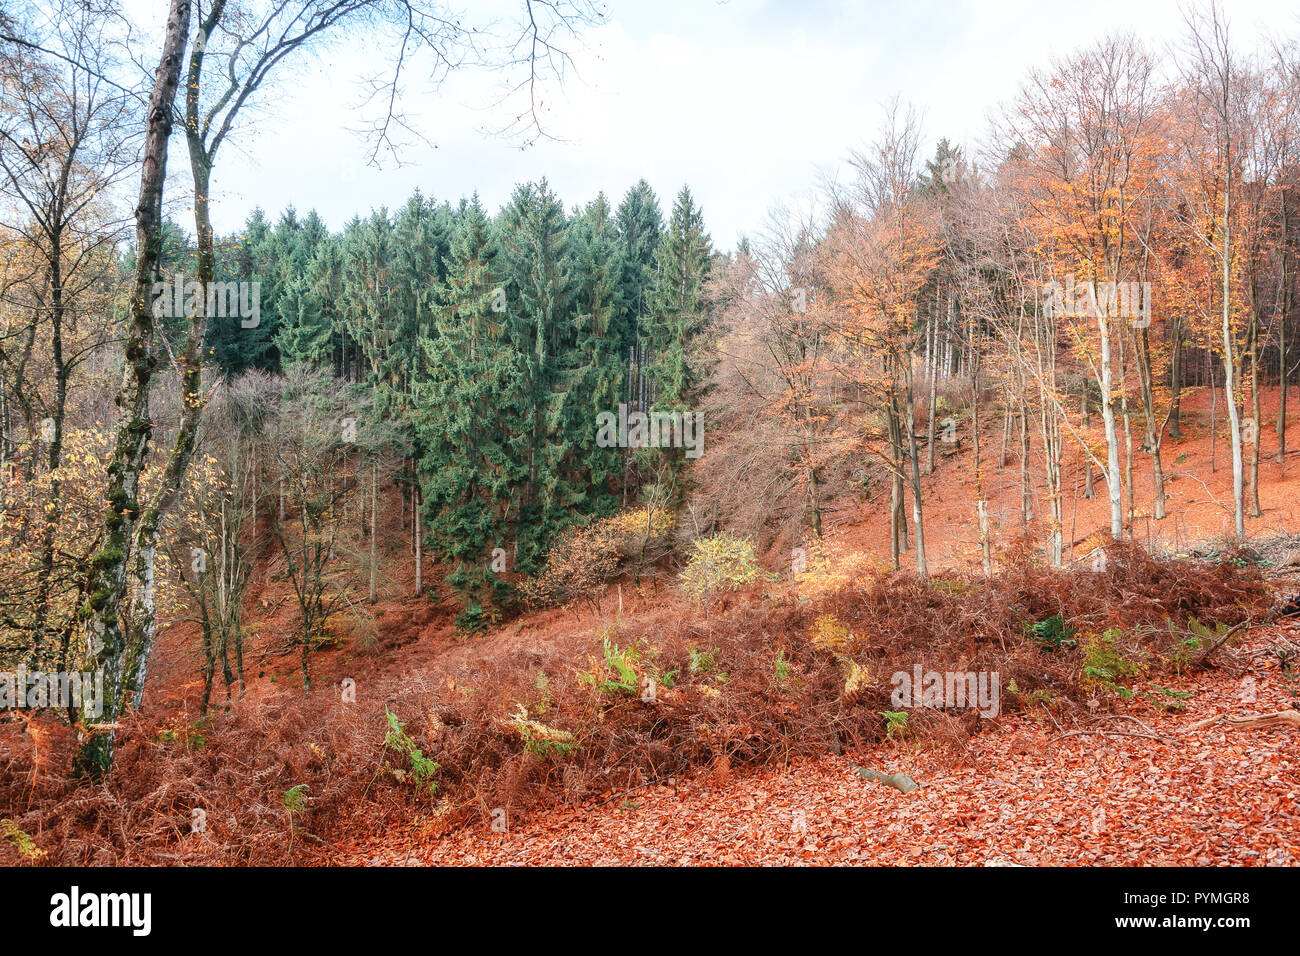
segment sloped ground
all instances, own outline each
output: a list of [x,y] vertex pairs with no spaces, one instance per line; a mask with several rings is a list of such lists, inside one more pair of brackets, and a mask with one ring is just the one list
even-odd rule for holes
[[1217,651],[1220,666],[1164,684],[1192,695],[1182,712],[1163,713],[1143,701],[1082,723],[1092,733],[1064,736],[1048,712],[999,719],[997,730],[973,737],[961,754],[911,750],[903,743],[853,757],[858,765],[910,773],[921,787],[909,794],[861,779],[847,757],[829,756],[736,776],[719,767],[692,780],[667,782],[573,808],[548,809],[529,817],[478,825],[436,838],[418,817],[361,846],[341,848],[331,863],[355,865],[829,865],[1300,865],[1300,730],[1189,728],[1214,714],[1263,713],[1300,707],[1300,672],[1282,668],[1275,650],[1300,645],[1300,625],[1289,623],[1254,630],[1235,648]]
[[[1042,708],[998,720],[955,753],[901,742],[850,756],[857,765],[911,773],[922,787],[908,796],[858,778],[846,756],[832,755],[734,772],[716,764],[696,777],[497,819],[505,832],[492,830],[488,804],[464,828],[452,830],[414,807],[358,801],[340,790],[333,798],[357,819],[333,845],[313,845],[313,858],[327,863],[951,863],[1300,863],[1296,813],[1298,730],[1186,730],[1212,712],[1261,713],[1292,706],[1297,699],[1296,672],[1284,673],[1270,651],[1280,640],[1300,645],[1295,625],[1256,630],[1240,645],[1217,652],[1219,668],[1161,682],[1193,693],[1182,713],[1161,714],[1143,700],[1120,705],[1125,716],[1054,717]],[[347,753],[349,729],[318,722],[339,681],[352,677],[365,697],[447,676],[491,671],[515,657],[580,665],[599,626],[617,607],[639,631],[671,631],[689,611],[663,582],[611,590],[601,614],[555,610],[527,615],[477,636],[458,635],[438,567],[425,567],[438,601],[414,597],[408,531],[381,527],[382,593],[366,629],[340,620],[338,645],[314,653],[312,705],[302,710],[298,659],[290,649],[296,618],[286,582],[264,561],[249,601],[248,697],[234,714],[258,745],[244,752],[268,777],[257,813],[261,858],[279,860],[290,832],[279,792],[298,781],[318,738],[325,749]],[[193,726],[199,689],[193,627],[179,624],[163,631],[147,694],[140,747],[176,764],[177,779],[163,771],[143,804],[104,788],[67,798],[64,824],[74,832],[97,830],[96,842],[122,843],[117,855],[86,857],[97,862],[213,861],[209,847],[189,831],[191,807],[206,805],[218,780],[229,790],[244,764],[204,768],[240,743],[215,739],[189,756],[152,738],[158,726]],[[1165,447],[1174,500],[1153,544],[1178,552],[1213,538],[1226,527],[1229,471],[1223,442],[1212,473],[1201,407],[1189,396],[1188,439]],[[962,450],[924,479],[933,570],[978,568],[968,451]],[[30,794],[40,774],[62,772],[67,742],[56,725],[22,737],[9,724],[0,729],[0,756],[21,771],[14,793]],[[1247,522],[1252,539],[1300,530],[1300,472],[1266,458],[1260,473],[1265,517]],[[887,537],[884,510],[869,502],[847,509],[828,537],[843,552],[883,558]],[[1017,462],[989,470],[990,510],[1004,537],[1019,533]],[[1104,487],[1092,501],[1074,499],[1067,468],[1067,538],[1080,541],[1106,522]],[[34,808],[20,823],[52,852],[61,840]],[[140,833],[167,831],[165,854],[146,853]],[[1286,596],[1300,587],[1291,567],[1274,578]],[[374,748],[383,743],[381,721],[363,729]],[[1148,458],[1135,448],[1135,472],[1144,483]],[[1243,700],[1246,677],[1257,679],[1257,701]],[[788,555],[773,553],[767,565],[788,568]],[[1107,733],[1060,737],[1080,727]],[[324,802],[318,787],[308,798],[309,807]],[[1261,435],[1266,449],[1274,443],[1271,425]],[[984,439],[991,459],[997,435]]]
[[[381,578],[379,604],[361,607],[373,633],[362,638],[354,617],[344,613],[332,625],[342,637],[339,648],[323,647],[313,654],[313,681],[328,685],[349,676],[359,682],[449,668],[459,661],[482,661],[517,648],[566,642],[574,631],[592,629],[599,619],[584,608],[530,613],[477,637],[465,638],[452,626],[457,608],[442,580],[446,570],[426,560],[425,581],[433,600],[414,597],[409,531],[392,523],[380,527]],[[1183,395],[1184,439],[1164,443],[1169,517],[1159,523],[1148,519],[1151,492],[1150,457],[1134,446],[1137,513],[1135,537],[1139,546],[1177,553],[1203,546],[1231,531],[1231,470],[1223,436],[1211,455],[1209,390],[1192,388]],[[939,446],[936,472],[923,478],[928,550],[932,574],[980,569],[969,441],[955,450]],[[298,623],[290,587],[270,546],[270,560],[261,562],[248,596],[246,668],[251,690],[264,682],[269,690],[300,687],[298,655],[289,648]],[[1265,389],[1260,482],[1263,517],[1246,521],[1249,544],[1300,532],[1300,438],[1293,437],[1300,418],[1292,415],[1293,449],[1284,465],[1274,459],[1276,389]],[[1012,435],[1004,468],[995,466],[1001,450],[1002,421],[986,413],[982,422],[986,492],[993,536],[1000,542],[1024,533],[1039,542],[1045,533],[1046,501],[1038,499],[1034,523],[1021,525],[1017,439]],[[193,713],[199,696],[199,665],[193,624],[177,624],[160,632],[146,708]],[[1105,482],[1097,475],[1094,499],[1081,498],[1082,458],[1074,443],[1067,443],[1064,492],[1066,529],[1067,559],[1083,559],[1095,542],[1090,539],[1110,525]],[[882,561],[888,555],[888,510],[871,501],[848,505],[827,521],[827,538],[839,554],[859,553]],[[676,597],[671,580],[612,589],[602,605],[606,615],[622,600],[626,618],[650,622],[670,613]],[[1031,474],[1041,496],[1040,464],[1036,437],[1031,450]],[[766,563],[788,575],[790,554],[773,552]],[[383,512],[392,517],[403,510],[394,488]],[[1091,438],[1102,442],[1100,417],[1095,415]],[[906,570],[913,565],[910,551],[901,561]],[[1217,430],[1223,431],[1221,395]]]
[[[1148,550],[1180,553],[1232,535],[1232,472],[1221,393],[1214,412],[1208,387],[1183,393],[1183,436],[1176,440],[1166,435],[1162,445],[1167,518],[1157,521],[1152,516],[1154,485],[1150,456],[1141,449],[1140,416],[1135,416],[1133,444],[1134,514],[1131,522],[1133,539]],[[928,554],[932,569],[980,568],[974,480],[969,440],[957,447],[936,444],[936,470],[922,479]],[[993,541],[1027,533],[1040,542],[1047,532],[1048,502],[1044,496],[1041,442],[1036,430],[1031,435],[1030,472],[1036,496],[1033,521],[1025,526],[1020,513],[1020,471],[1018,435],[1013,427],[1002,468],[1003,433],[1001,417],[985,411],[981,425],[984,489]],[[1288,416],[1288,451],[1285,462],[1276,461],[1277,435],[1275,425],[1278,397],[1276,388],[1261,389],[1262,423],[1258,429],[1261,457],[1259,472],[1261,517],[1245,519],[1247,543],[1300,532],[1300,443],[1295,412]],[[1084,557],[1109,529],[1109,504],[1104,478],[1094,470],[1094,497],[1085,498],[1085,459],[1075,440],[1066,435],[1063,462],[1063,529],[1067,561]],[[887,556],[888,508],[882,505],[844,511],[828,519],[829,535],[845,546]],[[1088,428],[1077,427],[1095,449],[1106,445],[1099,413]],[[969,432],[969,420],[961,419],[959,433]],[[1293,389],[1288,408],[1300,407]],[[1211,440],[1211,419],[1218,439]],[[902,561],[911,568],[910,553]],[[1125,489],[1125,520],[1129,521]]]

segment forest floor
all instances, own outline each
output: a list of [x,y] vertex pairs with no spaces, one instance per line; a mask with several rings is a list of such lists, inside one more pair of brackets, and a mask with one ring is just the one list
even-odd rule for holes
[[[1188,728],[1212,714],[1262,713],[1300,706],[1300,676],[1269,655],[1279,640],[1300,646],[1300,625],[1285,623],[1252,631],[1218,654],[1217,667],[1167,681],[1168,689],[1190,694],[1181,710],[1162,711],[1142,698],[1121,705],[1122,713],[1085,716],[1081,727],[1059,727],[1047,709],[996,718],[957,753],[899,742],[869,753],[834,755],[741,771],[722,766],[575,806],[551,806],[442,834],[415,809],[392,823],[383,836],[338,844],[325,855],[330,864],[835,864],[1300,864],[1300,730]],[[453,627],[454,603],[412,598],[408,532],[389,528],[380,603],[341,627],[338,646],[313,656],[314,685],[446,671],[521,647],[564,647],[600,627],[602,613],[560,610],[531,614],[474,637],[459,635]],[[1141,545],[1175,553],[1212,546],[1231,530],[1231,473],[1225,439],[1211,440],[1209,390],[1191,390],[1184,399],[1184,436],[1164,443],[1170,518],[1150,520],[1150,459],[1133,442],[1137,510],[1133,535]],[[924,478],[928,545],[933,569],[978,571],[979,561],[969,446],[939,449],[937,470]],[[250,598],[249,697],[293,693],[301,686],[292,644],[296,615],[290,590],[271,565],[263,570]],[[1016,436],[1002,458],[1002,420],[984,422],[985,482],[994,534],[1040,536],[1047,503],[1039,499],[1033,523],[1022,523]],[[1280,463],[1268,454],[1259,466],[1263,517],[1247,521],[1253,542],[1300,534],[1300,470],[1292,460]],[[151,683],[158,689],[151,709],[194,715],[199,687],[193,637],[180,625],[163,635]],[[1079,560],[1109,523],[1105,484],[1097,475],[1095,498],[1083,498],[1081,456],[1067,443],[1065,540]],[[887,509],[868,504],[828,526],[827,537],[839,552],[886,557]],[[633,621],[653,623],[679,600],[670,585],[625,586],[606,600]],[[907,795],[860,778],[852,764],[914,776],[920,788]],[[1270,393],[1259,438],[1266,450],[1276,446]],[[436,567],[425,576],[436,594],[446,595]],[[1278,576],[1280,589],[1300,589],[1299,576]],[[765,564],[789,560],[769,553]]]
[[[435,837],[418,814],[380,838],[334,851],[336,865],[952,865],[1300,865],[1300,752],[1297,729],[1191,728],[1216,714],[1266,713],[1300,706],[1300,673],[1285,673],[1271,654],[1278,641],[1300,642],[1300,623],[1256,629],[1223,656],[1222,666],[1169,682],[1169,689],[1191,694],[1181,711],[1164,712],[1143,701],[1088,721],[1086,732],[1066,735],[1047,711],[997,718],[992,729],[974,736],[960,753],[912,749],[902,743],[850,758],[832,755],[738,774],[717,766],[691,779],[669,781],[574,807],[544,808],[522,819],[473,826]],[[860,778],[853,765],[911,774],[920,787],[909,794]]]

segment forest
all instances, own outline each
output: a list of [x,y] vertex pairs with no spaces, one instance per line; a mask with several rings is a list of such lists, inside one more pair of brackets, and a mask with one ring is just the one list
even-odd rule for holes
[[[528,151],[551,136],[540,90],[573,82],[564,67],[585,36],[620,14],[585,0],[514,3],[517,22],[474,21],[422,0],[171,0],[149,30],[130,3],[0,2],[0,860],[10,865],[539,864],[1296,865],[1297,853],[1300,487],[1290,429],[1300,390],[1300,30],[1252,34],[1215,3],[1186,9],[1169,48],[1124,29],[1029,63],[976,142],[945,138],[903,94],[882,90],[874,128],[845,128],[838,162],[732,242],[710,231],[708,193],[688,183],[657,193],[652,168],[614,194],[561,195]],[[286,197],[280,208],[228,208],[222,174],[260,151],[258,124],[303,63],[355,35],[374,43],[363,139],[374,162],[401,155],[412,75],[505,71],[507,139],[524,147],[504,203],[433,182],[336,223]]]

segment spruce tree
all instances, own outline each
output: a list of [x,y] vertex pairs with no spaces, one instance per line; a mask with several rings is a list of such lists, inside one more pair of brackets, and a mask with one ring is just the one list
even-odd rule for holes
[[621,399],[626,378],[626,345],[633,335],[621,280],[626,270],[622,244],[607,200],[602,192],[572,222],[570,230],[573,264],[575,344],[570,370],[572,390],[579,400],[568,405],[573,417],[563,425],[574,434],[577,470],[572,479],[586,492],[579,508],[585,514],[602,514],[611,511],[617,502],[616,493],[621,477],[620,449],[598,447],[595,438],[597,416],[602,412],[615,411]]
[[573,344],[575,331],[571,313],[573,294],[570,273],[568,223],[561,203],[545,182],[518,186],[497,222],[504,272],[507,341],[518,357],[527,421],[523,431],[526,473],[514,503],[516,557],[520,572],[537,571],[543,553],[552,536],[573,520],[584,493],[571,482],[575,437],[566,426],[576,415],[572,407],[581,400],[573,389]]
[[655,273],[655,255],[662,237],[663,221],[657,197],[644,178],[627,191],[618,208],[615,219],[622,260],[620,270],[620,305],[624,314],[622,325],[626,330],[625,348],[636,344],[643,318],[648,312],[649,304],[647,295]]
[[502,303],[497,250],[489,220],[476,195],[456,216],[444,269],[446,280],[433,305],[431,326],[420,333],[421,371],[415,387],[415,432],[428,538],[436,556],[454,565],[446,581],[459,593],[464,604],[461,624],[474,625],[508,597],[509,587],[491,568],[495,548],[506,550],[514,534],[514,493],[527,479],[525,439],[530,411],[522,386],[523,356],[510,345]]
[[704,372],[699,366],[696,347],[707,326],[709,307],[706,286],[713,256],[710,237],[705,231],[703,217],[688,188],[684,186],[675,201],[668,227],[655,255],[656,272],[649,290],[649,335],[654,353],[652,376],[656,384],[656,407],[684,411],[697,396]]

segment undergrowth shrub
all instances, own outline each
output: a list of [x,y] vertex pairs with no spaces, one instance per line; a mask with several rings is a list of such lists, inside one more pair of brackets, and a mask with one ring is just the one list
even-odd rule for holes
[[572,528],[565,532],[549,552],[546,566],[540,574],[522,583],[520,590],[526,604],[534,608],[558,606],[580,601],[598,611],[600,598],[606,587],[618,574],[620,559],[617,543],[601,522],[587,527]]
[[1066,625],[1065,621],[1061,614],[1057,613],[1040,621],[1036,621],[1029,626],[1028,631],[1034,639],[1045,646],[1053,649],[1070,648],[1077,646],[1077,642],[1073,639],[1074,630]]
[[1084,687],[1096,693],[1098,697],[1107,699],[1118,697],[1129,699],[1133,697],[1133,691],[1121,682],[1137,675],[1139,668],[1138,663],[1123,655],[1116,645],[1123,632],[1115,627],[1098,634],[1092,634],[1085,639],[1082,649],[1082,682]]
[[693,600],[708,606],[712,598],[723,591],[737,591],[753,583],[758,577],[760,570],[752,543],[747,539],[724,533],[714,535],[693,541],[693,552],[679,578],[684,593]]
[[388,726],[388,730],[384,741],[386,749],[390,749],[406,758],[407,767],[387,767],[394,778],[403,783],[408,783],[415,789],[433,796],[437,789],[436,775],[439,769],[439,763],[427,757],[424,753],[406,733],[403,723],[391,712],[386,709],[385,713]]
[[549,758],[558,758],[566,756],[579,746],[574,740],[570,732],[554,728],[529,716],[527,708],[520,704],[510,721],[511,726],[517,731],[524,744],[525,750],[538,756]]
[[[905,731],[909,744],[959,747],[985,723],[976,711],[893,707],[891,674],[911,669],[1000,672],[1004,712],[1045,705],[1062,721],[1108,683],[1126,688],[1147,668],[1172,660],[1189,631],[1169,623],[1195,620],[1208,633],[1261,614],[1272,602],[1259,570],[1234,564],[1161,561],[1131,547],[1113,546],[1103,572],[1016,566],[988,580],[963,578],[964,588],[934,587],[907,574],[865,575],[806,604],[798,596],[749,596],[705,624],[688,605],[664,611],[642,625],[563,632],[545,646],[496,644],[493,653],[422,662],[418,671],[368,681],[350,704],[323,685],[309,698],[267,687],[212,718],[201,748],[159,740],[159,729],[192,724],[165,713],[127,714],[121,721],[117,761],[102,783],[88,786],[70,778],[74,735],[51,721],[0,725],[0,818],[9,820],[0,843],[0,864],[311,863],[326,858],[341,837],[352,843],[409,817],[412,788],[421,793],[420,824],[428,834],[489,819],[496,807],[516,818],[530,806],[618,793],[727,761],[732,767],[873,747]],[[1079,647],[1051,647],[1025,625],[1057,616],[1081,638]],[[292,815],[292,846],[285,849],[285,793],[301,785],[304,798]],[[196,808],[206,811],[206,831],[191,826]],[[657,693],[642,693],[647,678],[657,683]]]
[[642,568],[661,559],[667,551],[674,523],[672,515],[661,508],[642,507],[628,510],[585,526],[572,528],[565,532],[549,552],[546,566],[540,574],[522,583],[520,591],[527,605],[536,608],[558,606],[581,601],[599,612],[601,597],[611,582],[630,571],[640,572]]
[[621,649],[613,639],[618,632],[607,630],[602,635],[602,649],[603,669],[596,665],[579,675],[581,680],[605,694],[635,694],[640,687],[636,666],[641,660],[641,653],[635,645]]
[[31,836],[16,825],[8,818],[0,819],[0,836],[9,841],[20,858],[26,861],[36,861],[45,855],[45,851],[38,848]]
[[874,577],[886,570],[888,563],[861,552],[844,552],[836,551],[820,538],[804,550],[803,560],[793,575],[797,591],[802,599],[812,600],[832,594],[864,577]]

